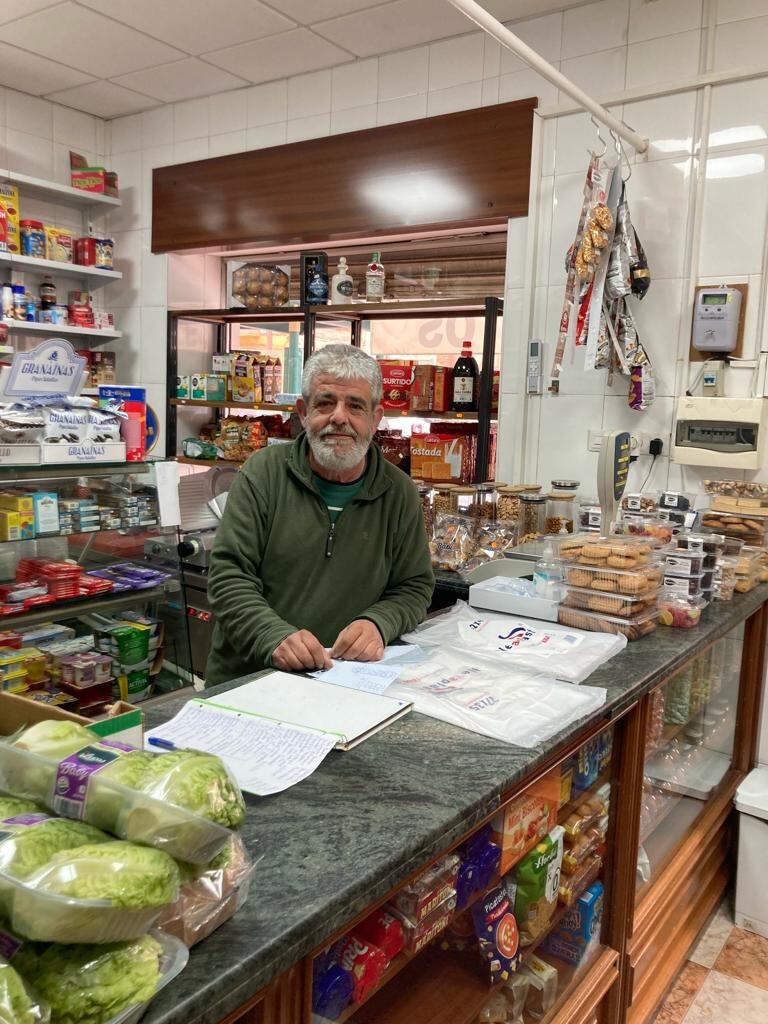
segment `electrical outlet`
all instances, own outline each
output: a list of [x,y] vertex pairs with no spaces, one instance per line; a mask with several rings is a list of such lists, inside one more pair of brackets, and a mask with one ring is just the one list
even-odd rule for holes
[[600,453],[602,447],[603,431],[589,429],[588,434],[588,446],[587,451]]

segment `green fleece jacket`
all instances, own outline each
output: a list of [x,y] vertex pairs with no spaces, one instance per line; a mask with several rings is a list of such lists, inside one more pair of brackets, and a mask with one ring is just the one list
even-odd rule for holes
[[325,647],[331,647],[341,630],[358,617],[374,621],[386,644],[415,627],[425,617],[435,583],[418,493],[406,474],[386,461],[377,446],[372,444],[364,485],[332,526],[327,508],[312,480],[306,436],[302,434],[294,443],[267,447],[251,456],[233,483],[211,556],[208,593],[217,620],[205,677],[209,686],[270,666],[272,653],[289,634],[299,629],[309,629]]

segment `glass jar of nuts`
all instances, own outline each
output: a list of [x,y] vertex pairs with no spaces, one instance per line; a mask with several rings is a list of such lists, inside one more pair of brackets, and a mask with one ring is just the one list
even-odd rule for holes
[[554,491],[547,496],[545,516],[545,532],[549,535],[556,535],[568,533],[573,533],[576,504],[576,492]]
[[530,492],[523,492],[520,496],[521,504],[519,522],[520,544],[528,541],[537,539],[545,534],[546,512],[546,497]]
[[458,485],[454,487],[453,496],[455,500],[456,510],[459,514],[470,516],[474,514],[473,509],[475,504],[476,494],[475,487],[471,485]]
[[520,510],[520,496],[523,490],[522,485],[497,485],[496,510],[496,518],[501,521],[518,523]]
[[496,485],[492,480],[487,482],[479,483],[474,485],[475,495],[475,500],[470,513],[477,518],[492,520],[496,514]]
[[455,493],[456,485],[447,483],[435,484],[432,506],[434,516],[443,513],[450,513],[455,512],[457,507]]
[[423,516],[425,527],[428,537],[432,537],[432,531],[434,519],[434,514],[432,502],[432,489],[430,485],[420,481],[414,480],[422,507]]

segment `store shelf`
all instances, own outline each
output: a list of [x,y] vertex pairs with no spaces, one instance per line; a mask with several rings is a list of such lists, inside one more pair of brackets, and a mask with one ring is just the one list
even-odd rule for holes
[[180,407],[215,408],[225,409],[256,410],[271,412],[295,412],[295,405],[282,405],[274,403],[246,403],[231,401],[211,401],[192,399],[170,399],[170,405]]
[[[400,410],[384,409],[384,418],[400,418],[442,420],[462,420],[472,422],[477,422],[480,415],[476,412],[467,413],[450,411],[436,411],[432,410],[426,411]],[[494,422],[497,418],[497,414],[493,413],[490,418]]]
[[489,980],[482,974],[486,969],[482,959],[447,953],[434,949],[427,949],[408,964],[399,974],[398,983],[385,988],[358,1009],[351,1019],[356,1024],[434,1024],[473,1024],[492,990]]
[[121,200],[101,193],[90,192],[70,186],[38,178],[10,170],[0,170],[0,178],[6,183],[17,186],[24,197],[41,200],[57,204],[77,207],[82,209],[103,208],[105,212],[121,205]]
[[33,611],[17,614],[0,616],[0,629],[14,629],[19,626],[27,626],[59,618],[71,618],[92,612],[104,613],[134,606],[139,603],[161,600],[171,588],[157,587],[150,589],[130,591],[111,596],[107,592],[88,598],[74,598],[67,601],[43,605]]
[[370,319],[429,318],[438,315],[445,317],[474,315],[482,317],[485,313],[485,297],[468,297],[459,299],[419,300],[394,300],[377,303],[356,303],[340,305],[324,305],[312,306],[305,310],[298,306],[284,306],[256,311],[249,311],[241,307],[231,307],[227,309],[185,310],[169,310],[171,318],[217,323],[302,321],[308,312],[323,320],[340,320],[344,321]]
[[74,326],[22,321],[5,319],[3,321],[11,332],[22,333],[34,333],[52,335],[89,337],[112,340],[122,338],[122,332],[111,328],[107,329],[99,329],[78,327]]
[[97,287],[122,278],[122,274],[118,271],[99,269],[72,263],[41,259],[7,253],[0,253],[0,266],[7,266],[20,271],[39,271],[58,276],[71,276],[88,280],[91,287]]
[[83,545],[91,539],[110,534],[139,535],[160,528],[159,520],[152,525],[140,526],[116,527],[104,529],[85,531],[76,531],[68,534],[54,533],[48,533],[30,538],[0,540],[0,548],[10,545],[44,541],[55,539],[63,539],[67,541],[79,541]]
[[153,463],[139,462],[72,464],[58,466],[53,465],[19,466],[15,465],[3,466],[0,460],[0,479],[11,479],[15,481],[68,479],[78,477],[99,478],[125,474],[136,475],[149,473]]

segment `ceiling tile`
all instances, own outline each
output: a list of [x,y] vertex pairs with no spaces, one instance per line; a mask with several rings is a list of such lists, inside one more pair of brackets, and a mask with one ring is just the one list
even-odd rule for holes
[[139,91],[165,102],[170,102],[199,97],[236,88],[247,83],[227,72],[195,58],[187,59],[113,78],[116,84]]
[[112,118],[134,113],[157,106],[158,101],[107,81],[101,81],[48,94],[48,99],[103,118]]
[[255,0],[216,0],[214,17],[212,13],[210,0],[141,0],[133,0],[128,4],[123,0],[80,0],[81,4],[194,55],[288,30],[294,27],[294,22]]
[[499,20],[505,22],[560,11],[571,7],[584,5],[584,0],[479,0],[482,7]]
[[4,42],[0,42],[0,84],[33,95],[41,95],[50,91],[75,86],[92,81],[91,76],[42,57],[22,51]]
[[250,42],[205,54],[204,59],[216,65],[228,69],[255,84],[336,65],[350,59],[350,54],[306,29],[302,28],[264,39]]
[[48,10],[15,21],[4,27],[2,35],[5,42],[55,60],[66,58],[66,63],[96,77],[114,76],[174,60],[184,56],[182,52],[165,45],[99,14],[67,1]]
[[324,0],[320,3],[315,0],[263,0],[302,24],[308,24],[317,20],[321,11],[324,19],[332,18],[351,13],[382,4],[382,0]]
[[4,0],[0,6],[0,25],[58,4],[62,0]]
[[313,31],[359,56],[371,56],[466,32],[472,29],[472,23],[445,0],[419,0],[418,4],[409,0],[398,0],[393,3],[347,16],[312,24]]

